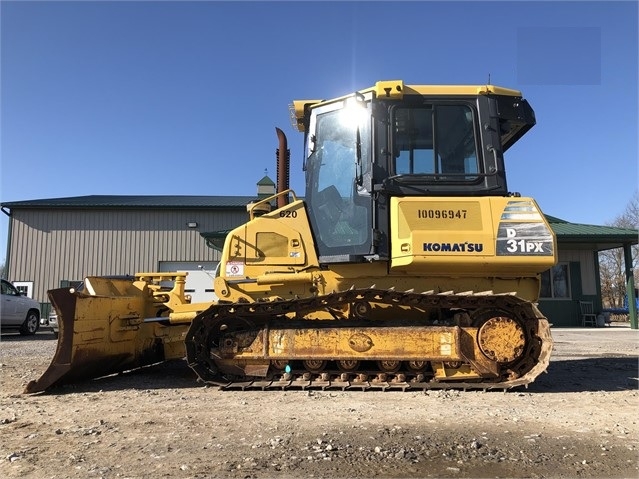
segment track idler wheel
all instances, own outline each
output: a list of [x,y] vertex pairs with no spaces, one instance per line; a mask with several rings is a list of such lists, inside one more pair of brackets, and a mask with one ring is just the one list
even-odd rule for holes
[[478,344],[481,351],[487,358],[498,363],[503,364],[510,363],[520,358],[525,350],[526,341],[524,329],[519,322],[511,318],[503,316],[497,316],[489,319],[483,323],[479,329],[477,337]]
[[395,373],[400,370],[401,365],[401,361],[391,360],[381,360],[377,362],[377,366],[381,369],[380,370],[386,373]]
[[323,371],[325,369],[327,362],[323,360],[306,360],[302,362],[304,366],[309,372],[314,373],[319,373]]
[[423,372],[426,368],[428,364],[426,361],[408,361],[407,364],[407,369],[412,372],[419,373]]
[[288,361],[284,360],[272,360],[271,362],[271,366],[278,371],[283,371],[285,370],[287,365],[288,365]]
[[351,373],[356,371],[359,369],[360,363],[358,360],[341,360],[337,362],[337,366],[340,371],[347,373]]

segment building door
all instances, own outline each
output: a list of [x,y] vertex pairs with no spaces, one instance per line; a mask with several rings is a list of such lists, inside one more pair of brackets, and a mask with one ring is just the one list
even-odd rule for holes
[[218,262],[178,262],[160,261],[159,266],[159,272],[187,272],[185,292],[191,296],[192,303],[217,301],[218,297],[214,293],[214,272]]

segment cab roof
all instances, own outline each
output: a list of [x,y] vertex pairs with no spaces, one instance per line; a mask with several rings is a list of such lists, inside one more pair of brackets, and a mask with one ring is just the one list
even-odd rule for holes
[[[391,100],[400,100],[406,95],[441,96],[474,96],[490,94],[517,97],[522,97],[522,93],[516,90],[493,85],[404,85],[403,80],[389,80],[387,81],[378,81],[374,86],[357,92],[361,94],[373,93],[376,98],[385,98]],[[304,118],[309,109],[324,104],[345,99],[353,95],[350,94],[327,100],[294,100],[290,107],[293,125],[302,133],[306,130]]]

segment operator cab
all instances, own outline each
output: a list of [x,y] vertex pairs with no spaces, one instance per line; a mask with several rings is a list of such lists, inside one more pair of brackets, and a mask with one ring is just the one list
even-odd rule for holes
[[503,153],[535,124],[534,112],[518,91],[492,86],[409,86],[400,81],[377,82],[373,88],[331,101],[294,102],[297,128],[305,132],[306,203],[321,263],[369,261],[388,258],[388,205],[390,196],[508,196]]

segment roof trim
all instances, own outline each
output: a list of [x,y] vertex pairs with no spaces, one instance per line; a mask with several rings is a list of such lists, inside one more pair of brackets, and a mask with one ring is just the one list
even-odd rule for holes
[[258,196],[223,196],[163,195],[134,196],[124,195],[90,195],[84,196],[4,202],[0,206],[10,208],[94,208],[244,208],[249,203],[256,200]]

